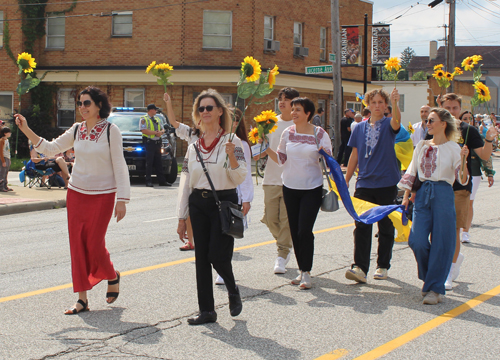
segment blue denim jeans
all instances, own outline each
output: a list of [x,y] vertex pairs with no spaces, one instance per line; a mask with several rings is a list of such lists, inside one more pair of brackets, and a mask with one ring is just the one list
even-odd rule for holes
[[419,279],[424,281],[422,292],[433,291],[440,294],[445,294],[444,284],[450,270],[455,249],[456,237],[456,216],[454,204],[454,194],[452,186],[443,181],[436,182],[425,181],[417,192],[413,214],[413,221],[408,243],[414,254],[417,262]]

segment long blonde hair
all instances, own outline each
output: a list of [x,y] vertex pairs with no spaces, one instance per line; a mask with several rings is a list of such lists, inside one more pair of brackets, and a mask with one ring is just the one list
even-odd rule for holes
[[200,115],[198,111],[200,104],[201,100],[208,97],[212,98],[215,102],[217,107],[222,109],[223,113],[220,118],[220,127],[224,129],[226,133],[230,133],[232,125],[232,113],[224,100],[220,94],[214,89],[209,88],[200,93],[196,98],[193,104],[192,117],[196,124],[200,124],[199,126],[202,132],[206,131],[202,122],[200,123]]
[[449,111],[443,108],[433,108],[429,113],[434,113],[438,116],[441,121],[446,122],[447,125],[445,130],[445,134],[446,138],[450,141],[457,141],[460,136],[460,133],[457,127],[457,119],[454,118]]

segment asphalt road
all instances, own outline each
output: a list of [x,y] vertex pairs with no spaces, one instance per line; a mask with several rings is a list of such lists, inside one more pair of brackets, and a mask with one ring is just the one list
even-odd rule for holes
[[[320,359],[324,360],[364,358],[405,359],[500,359],[500,275],[499,205],[500,183],[490,188],[484,180],[478,192],[470,244],[463,246],[465,257],[460,276],[442,304],[435,306],[423,306],[415,259],[406,243],[395,244],[389,280],[377,281],[370,278],[376,266],[373,260],[368,285],[353,284],[343,276],[352,261],[353,243],[352,239],[353,223],[343,208],[333,214],[320,212],[315,228],[316,234],[312,290],[302,291],[289,283],[297,274],[296,262],[293,258],[285,275],[272,274],[276,250],[271,235],[260,221],[263,209],[263,192],[260,185],[255,187],[255,196],[250,214],[251,222],[244,239],[236,241],[233,267],[244,301],[241,316],[230,318],[227,296],[222,286],[214,286],[219,323],[192,327],[185,320],[197,312],[196,290],[193,252],[179,252],[175,206],[178,188],[148,188],[135,183],[124,222],[109,224],[107,245],[116,268],[123,273],[120,298],[111,307],[105,303],[106,283],[99,284],[89,294],[91,312],[65,317],[63,310],[71,306],[77,298],[71,289],[70,262],[65,208],[0,217],[0,359]],[[494,159],[494,166],[500,169],[500,160]]]

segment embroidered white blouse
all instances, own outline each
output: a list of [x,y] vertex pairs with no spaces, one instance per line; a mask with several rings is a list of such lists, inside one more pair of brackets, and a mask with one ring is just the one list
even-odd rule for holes
[[[68,188],[83,194],[95,195],[96,194],[117,193],[117,201],[130,202],[130,184],[128,168],[124,158],[121,132],[117,126],[103,119],[96,124],[91,130],[87,129],[86,122],[76,123],[63,134],[51,142],[42,138],[34,147],[37,152],[42,153],[50,157],[74,147],[75,159]],[[107,130],[110,125],[110,138],[108,143]],[[79,127],[77,133],[75,138],[75,127]]]
[[[239,165],[234,169],[231,168],[229,158],[227,161],[227,167],[223,168],[226,161],[226,144],[229,138],[229,134],[223,134],[218,143],[210,154],[201,153],[205,166],[214,185],[216,191],[234,189],[244,181],[247,173],[247,167],[241,141],[236,135],[232,140],[235,145],[235,155]],[[182,171],[185,175],[180,178],[178,201],[178,219],[187,219],[189,212],[188,204],[190,195],[194,189],[202,189],[211,191],[210,185],[199,161],[194,146],[198,145],[198,141],[188,146],[184,161]]]
[[443,144],[430,146],[430,140],[423,140],[419,142],[414,151],[413,158],[405,174],[398,184],[399,188],[405,190],[411,190],[417,176],[422,182],[427,181],[445,181],[452,186],[456,180],[463,185],[467,185],[468,179],[463,184],[460,179],[461,159],[460,153],[461,149],[459,145],[453,141],[449,141]]
[[318,146],[314,135],[302,134],[296,132],[296,126],[292,125],[284,130],[277,150],[278,160],[278,165],[283,167],[282,179],[283,183],[287,188],[302,190],[313,189],[323,185],[323,178],[320,160],[321,156],[317,150],[322,146],[326,152],[331,155],[332,148],[329,136],[321,127],[316,127]]
[[179,127],[175,131],[177,136],[181,139],[188,142],[188,145],[192,144],[198,140],[198,136],[193,134],[194,130],[187,125],[182,123],[179,123]]

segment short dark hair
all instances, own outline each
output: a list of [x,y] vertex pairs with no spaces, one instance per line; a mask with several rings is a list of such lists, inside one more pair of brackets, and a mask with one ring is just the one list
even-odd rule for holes
[[317,110],[318,115],[319,114],[324,112],[324,109],[321,107],[320,106]]
[[389,111],[389,113],[393,114],[392,113],[392,106],[390,105],[388,105],[387,108]]
[[366,117],[367,116],[371,114],[371,112],[369,108],[365,107],[362,112],[362,115]]
[[292,100],[300,96],[298,91],[295,89],[290,87],[286,87],[282,89],[281,89],[278,94],[278,99],[280,99],[282,95],[287,99]]
[[352,110],[349,108],[347,108],[344,110],[344,114],[348,114],[346,113]]
[[[4,137],[7,133],[11,133],[11,129],[7,127],[3,127],[2,129],[1,127],[0,134],[0,138]],[[0,151],[4,151],[2,150],[0,149]]]
[[458,101],[461,108],[462,104],[462,98],[456,94],[454,93],[447,93],[442,96],[441,103],[442,104],[446,101]]
[[108,98],[107,94],[98,88],[93,86],[89,86],[81,91],[78,96],[77,100],[80,100],[81,96],[85,94],[89,95],[94,103],[100,108],[99,114],[100,118],[108,118],[111,111],[111,105]]
[[315,112],[315,106],[313,102],[314,101],[312,101],[306,97],[297,97],[292,100],[291,105],[292,106],[297,105],[301,105],[303,108],[305,113],[309,113],[308,119],[308,123],[311,120]]

